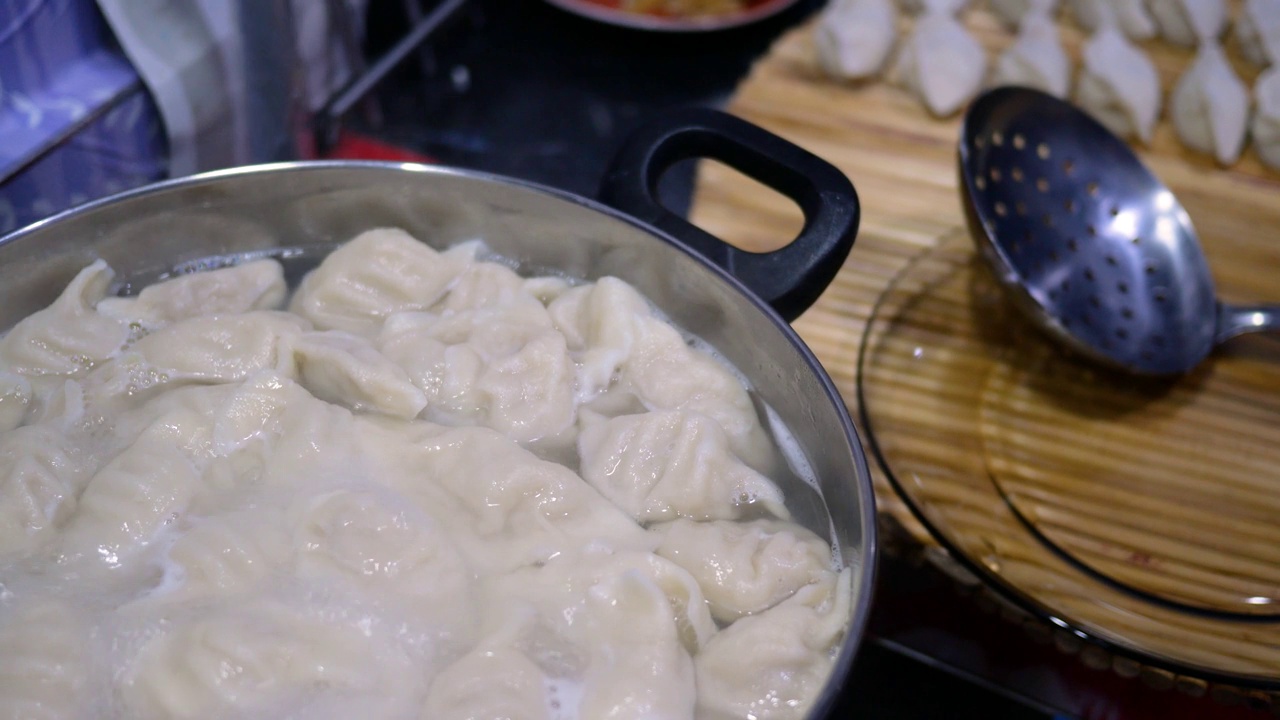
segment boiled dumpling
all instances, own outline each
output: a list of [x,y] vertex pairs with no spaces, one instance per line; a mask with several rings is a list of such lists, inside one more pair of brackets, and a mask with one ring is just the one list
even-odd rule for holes
[[1144,5],[1143,0],[1071,0],[1071,5],[1074,16],[1081,27],[1090,32],[1096,32],[1098,28],[1105,24],[1116,24],[1124,34],[1135,40],[1145,40],[1155,36],[1157,29],[1156,24]]
[[944,117],[955,113],[976,94],[981,87],[986,69],[986,55],[981,45],[951,13],[931,7],[918,21],[903,45],[891,73],[891,79],[917,96],[934,115]]
[[[648,547],[651,543],[644,530],[568,468],[539,458],[501,434],[482,428],[434,428],[424,425],[396,433],[377,425],[362,426],[359,440],[372,467],[368,471],[384,483],[390,484],[449,529],[464,557],[480,572],[504,572],[522,566],[539,563],[592,539],[615,548]],[[394,452],[379,451],[383,447],[399,448]]]
[[80,271],[51,305],[25,318],[0,338],[0,369],[30,377],[49,375],[79,375],[116,353],[128,341],[130,330],[127,323],[98,313],[95,307],[105,296],[114,274],[104,261],[98,260]]
[[475,248],[462,248],[440,253],[400,229],[378,229],[362,233],[327,256],[320,266],[306,276],[293,296],[289,310],[309,320],[320,330],[336,329],[367,336],[375,335],[387,317],[398,312],[427,309],[445,296],[451,286],[472,260]]
[[833,573],[821,581],[804,587],[791,597],[771,609],[738,620],[715,636],[704,651],[695,658],[699,716],[715,718],[758,718],[762,720],[798,720],[806,716],[813,698],[817,697],[833,663],[833,651],[843,633],[851,596],[851,572],[847,569],[838,575]]
[[56,598],[43,598],[15,606],[10,600],[0,607],[0,691],[0,716],[7,719],[66,720],[104,715],[102,707],[95,707],[92,692],[91,632],[83,619],[83,614],[68,603]]
[[92,470],[79,461],[74,443],[48,426],[37,425],[20,428],[0,436],[0,556],[16,553],[25,554],[51,537],[74,514],[78,496]]
[[21,375],[0,370],[0,432],[7,432],[20,426],[25,420],[32,405],[33,397],[32,385],[28,379]]
[[1280,66],[1273,66],[1258,78],[1254,91],[1256,107],[1256,113],[1252,123],[1252,132],[1254,144],[1262,161],[1270,167],[1280,170]]
[[624,720],[649,720],[653,718],[676,720],[693,720],[696,694],[693,662],[680,642],[667,598],[658,587],[639,573],[629,572],[603,579],[586,593],[584,630],[592,640],[588,647],[589,664],[583,679],[583,694],[579,708],[580,717]]
[[496,429],[525,444],[556,438],[572,428],[575,417],[575,366],[562,335],[554,329],[545,308],[534,301],[454,312],[441,316],[430,313],[400,313],[389,318],[378,339],[378,346],[384,355],[404,370],[412,382],[424,393],[428,403],[422,417],[447,425],[481,425]]
[[281,350],[282,339],[301,334],[310,325],[295,315],[274,311],[251,311],[232,315],[193,318],[176,322],[143,337],[116,357],[94,369],[84,381],[86,401],[93,411],[109,416],[165,391],[186,385],[210,385],[240,382],[258,370],[276,370],[287,376],[293,374],[294,362],[289,352]]
[[[645,718],[693,718],[695,691],[690,644],[696,634],[703,639],[692,645],[693,650],[713,641],[715,628],[693,579],[676,565],[649,553],[611,553],[589,545],[553,558],[541,567],[524,568],[508,575],[489,579],[482,591],[488,628],[502,628],[495,635],[515,635],[505,645],[534,649],[531,657],[546,677],[580,685],[580,699],[576,703],[577,717],[641,720]],[[573,697],[564,697],[561,702],[574,703]]]
[[992,80],[992,85],[1016,85],[1034,88],[1064,99],[1069,92],[1071,68],[1070,62],[1060,41],[1056,24],[1046,15],[1034,13],[1024,16],[1017,40],[1001,55],[996,64]]
[[1234,32],[1239,43],[1241,51],[1250,62],[1260,66],[1266,66],[1280,63],[1280,0],[1247,0],[1234,25]]
[[721,521],[701,522],[682,519],[654,528],[663,538],[656,552],[688,571],[698,582],[716,619],[726,623],[769,609],[807,585],[822,579],[832,571],[833,561],[829,544],[810,531],[793,523],[769,520],[759,520],[746,523]]
[[[678,640],[690,654],[697,654],[718,631],[699,584],[691,574],[672,561],[648,551],[615,551],[598,544],[591,543],[556,556],[542,566],[523,568],[501,578],[491,578],[481,583],[481,593],[485,606],[485,625],[490,628],[509,624],[512,618],[521,618],[520,606],[531,606],[543,619],[534,625],[551,625],[550,629],[561,635],[573,635],[575,622],[583,600],[594,587],[610,579],[629,574],[638,575],[665,594],[668,607],[668,619],[675,627]],[[576,642],[591,642],[593,637],[577,637]]]
[[260,260],[225,268],[188,274],[145,287],[136,297],[103,299],[97,306],[99,313],[128,322],[138,323],[152,329],[182,320],[201,316],[242,313],[252,310],[281,310],[287,290],[281,265],[273,260]]
[[338,331],[304,333],[291,341],[291,348],[298,370],[299,382],[319,399],[341,405],[354,411],[379,413],[401,419],[413,419],[427,406],[427,398],[400,367],[382,355],[366,339]]
[[643,523],[686,517],[704,520],[730,520],[764,512],[782,518],[788,517],[780,490],[773,482],[739,460],[730,451],[725,433],[713,419],[697,413],[674,411],[659,411],[622,417],[588,423],[578,438],[582,477],[627,514]]
[[432,684],[421,716],[422,720],[478,720],[482,718],[500,718],[504,720],[551,720],[547,704],[546,676],[523,652],[511,647],[481,647],[463,657],[437,675]]
[[1179,80],[1172,93],[1170,110],[1175,129],[1182,142],[1192,149],[1211,154],[1224,166],[1235,162],[1243,149],[1249,116],[1249,96],[1244,84],[1237,78],[1220,46],[1214,41],[1206,41],[1201,47],[1194,61]]
[[1012,28],[1020,27],[1025,16],[1030,13],[1041,14],[1050,19],[1057,9],[1059,0],[990,0],[990,9],[1008,26]]
[[819,60],[824,69],[835,78],[860,79],[877,75],[884,65],[897,37],[897,16],[891,0],[835,0],[820,16],[814,38]]
[[555,326],[565,336],[566,344],[577,365],[577,393],[584,403],[610,390],[631,394],[649,410],[677,410],[700,413],[716,421],[728,436],[732,451],[746,464],[762,472],[770,472],[778,460],[771,441],[765,435],[748,391],[739,378],[712,355],[693,348],[677,329],[662,319],[636,290],[621,280],[605,277],[590,287],[573,288],[547,307]]
[[473,641],[471,633],[475,623],[472,590],[473,574],[441,523],[417,508],[406,497],[385,491],[342,489],[303,499],[291,512],[298,577],[320,581],[320,587],[336,585],[362,592],[385,608],[394,605],[398,614],[412,621],[415,632],[431,637],[438,651],[450,646],[460,650]]
[[1153,62],[1111,25],[1104,25],[1084,44],[1083,65],[1075,91],[1075,101],[1115,134],[1122,137],[1137,136],[1144,142],[1149,141],[1160,112],[1160,80]]
[[200,474],[186,454],[167,437],[170,433],[167,425],[159,423],[92,477],[78,501],[76,512],[69,520],[62,536],[63,554],[68,559],[97,561],[108,568],[116,568],[129,556],[158,540],[165,529],[184,516],[201,489]]
[[290,559],[292,552],[289,535],[284,526],[283,518],[274,513],[242,512],[198,520],[170,546],[165,554],[166,576],[155,593],[156,599],[169,600],[207,599],[242,593],[258,587]]
[[147,634],[145,644],[117,670],[118,695],[124,707],[121,717],[174,720],[219,717],[269,717],[277,715],[280,707],[309,698],[307,718],[402,716],[409,710],[405,690],[420,677],[412,658],[397,646],[397,629],[366,618],[320,617],[304,608],[265,601],[249,604],[219,605],[198,616],[163,623],[161,631]]
[[1204,40],[1216,40],[1221,34],[1227,22],[1227,10],[1224,0],[1147,0],[1149,8],[1163,38],[1175,44],[1191,47]]

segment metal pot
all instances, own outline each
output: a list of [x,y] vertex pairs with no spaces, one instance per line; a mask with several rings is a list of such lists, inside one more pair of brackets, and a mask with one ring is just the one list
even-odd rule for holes
[[[373,227],[397,226],[438,248],[478,238],[525,270],[594,279],[611,274],[632,283],[679,325],[710,343],[748,378],[758,394],[793,434],[816,474],[831,520],[811,490],[787,488],[794,513],[822,535],[831,534],[846,564],[856,568],[855,594],[847,636],[829,682],[814,707],[813,717],[829,715],[863,635],[873,585],[875,536],[872,484],[862,448],[842,399],[822,367],[784,319],[794,319],[812,303],[835,276],[851,248],[859,219],[859,205],[851,183],[830,164],[744,121],[706,109],[674,113],[638,132],[618,156],[601,195],[621,211],[579,196],[517,180],[462,170],[411,164],[333,162],[279,164],[222,171],[152,185],[75,208],[0,239],[0,329],[49,304],[80,268],[101,257],[117,270],[122,294],[174,272],[221,265],[249,256],[280,257],[293,284],[339,243]],[[663,209],[653,197],[657,179],[671,164],[690,157],[714,157],[795,199],[806,215],[804,230],[790,246],[759,255],[737,250]]]

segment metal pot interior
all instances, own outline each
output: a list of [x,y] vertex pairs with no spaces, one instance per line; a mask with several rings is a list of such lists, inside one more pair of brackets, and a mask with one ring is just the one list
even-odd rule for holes
[[151,186],[69,211],[0,240],[0,329],[49,304],[80,268],[101,257],[115,269],[122,294],[177,270],[221,265],[245,256],[268,255],[282,259],[293,284],[340,243],[369,228],[396,226],[439,249],[477,238],[524,270],[588,279],[611,275],[628,280],[682,328],[710,343],[742,373],[793,434],[816,474],[831,522],[811,488],[783,487],[796,519],[837,544],[845,564],[855,567],[855,601],[848,636],[831,683],[815,709],[828,705],[852,662],[870,602],[874,536],[870,475],[846,409],[827,376],[789,327],[722,271],[626,216],[580,197],[495,176],[415,165],[346,162],[286,164],[221,172]]

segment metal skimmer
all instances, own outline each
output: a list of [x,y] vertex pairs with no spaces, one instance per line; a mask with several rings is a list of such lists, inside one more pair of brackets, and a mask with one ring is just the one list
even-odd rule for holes
[[1280,330],[1280,306],[1229,307],[1216,301],[1213,281],[1190,219],[1173,194],[1140,162],[1128,145],[1073,105],[1033,89],[1002,87],[988,92],[972,103],[963,122],[959,147],[960,183],[973,236],[1013,300],[1049,334],[1085,356],[1139,374],[1166,375],[1188,371],[1202,361],[1217,344],[1242,333]]

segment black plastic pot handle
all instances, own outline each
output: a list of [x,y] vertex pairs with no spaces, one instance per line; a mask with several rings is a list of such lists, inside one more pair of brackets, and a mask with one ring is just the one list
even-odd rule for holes
[[[618,152],[603,182],[600,200],[662,230],[732,274],[790,322],[812,305],[835,277],[852,248],[860,220],[860,206],[854,186],[836,167],[799,147],[737,117],[711,109],[691,108],[669,113],[639,129]],[[716,159],[794,200],[804,213],[804,227],[792,243],[773,252],[755,253],[737,249],[667,210],[656,200],[657,181],[674,163],[691,158]]]

